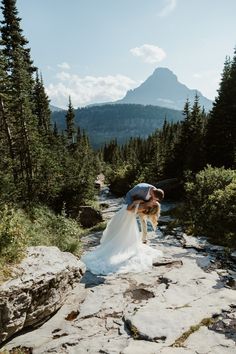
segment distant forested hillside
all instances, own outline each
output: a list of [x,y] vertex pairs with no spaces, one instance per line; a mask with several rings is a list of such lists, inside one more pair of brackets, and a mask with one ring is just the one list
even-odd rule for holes
[[[145,138],[155,130],[162,127],[165,119],[169,122],[176,122],[183,119],[182,112],[175,110],[162,107],[147,105],[147,106],[135,104],[110,104],[106,105],[86,107],[75,110],[75,125],[85,130],[88,135],[93,146],[98,147],[116,137],[118,143],[121,144],[127,141],[131,137],[140,137]],[[58,112],[52,112],[52,119],[54,125],[55,121],[59,131],[64,130],[66,126],[65,121],[65,117],[66,111],[62,111]]]

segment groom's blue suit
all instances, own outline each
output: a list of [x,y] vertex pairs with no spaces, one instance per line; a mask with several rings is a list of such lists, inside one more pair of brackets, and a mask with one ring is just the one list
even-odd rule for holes
[[156,188],[156,187],[150,184],[146,183],[140,183],[138,184],[130,190],[128,192],[125,197],[125,203],[128,205],[132,204],[133,201],[133,197],[143,199],[141,200],[145,200],[148,194],[150,188]]

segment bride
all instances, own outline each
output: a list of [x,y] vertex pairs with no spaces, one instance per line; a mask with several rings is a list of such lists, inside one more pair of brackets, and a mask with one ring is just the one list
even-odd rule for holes
[[[86,268],[93,273],[105,275],[113,273],[140,272],[149,270],[152,266],[153,260],[163,255],[162,252],[154,249],[145,244],[142,243],[136,218],[137,211],[143,211],[143,200],[135,200],[129,205],[124,205],[113,217],[108,223],[100,241],[100,245],[94,250],[89,252],[83,256],[81,260],[86,264]],[[149,202],[150,207],[157,205],[158,201],[154,197]]]

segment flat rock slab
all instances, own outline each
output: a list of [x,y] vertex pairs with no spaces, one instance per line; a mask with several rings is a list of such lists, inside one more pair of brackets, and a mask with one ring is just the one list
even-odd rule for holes
[[130,341],[127,347],[123,350],[121,354],[194,354],[197,352],[196,351],[189,349],[181,347],[182,348],[165,347],[164,348],[162,344],[150,342],[142,340],[137,341],[131,340]]
[[[186,340],[185,345],[193,351],[202,354],[235,354],[236,348],[234,340],[228,338],[224,335],[208,329],[207,327],[201,327],[199,330],[190,335],[188,339]],[[210,352],[209,350],[210,347]]]
[[[164,257],[156,262],[150,271],[143,273],[131,273],[118,275],[100,276],[86,272],[64,306],[50,319],[39,328],[33,331],[14,338],[5,345],[5,350],[21,346],[32,348],[33,354],[58,353],[81,354],[87,353],[94,354],[100,353],[115,354],[216,354],[233,353],[235,349],[236,293],[227,283],[224,277],[231,273],[223,268],[212,270],[208,268],[213,258],[205,250],[202,239],[190,239],[183,245],[178,240],[175,234],[164,237],[161,232],[149,232],[149,245],[163,251]],[[89,241],[90,237],[85,239],[87,248],[94,248],[102,233],[98,233]],[[116,208],[113,200],[112,207]]]

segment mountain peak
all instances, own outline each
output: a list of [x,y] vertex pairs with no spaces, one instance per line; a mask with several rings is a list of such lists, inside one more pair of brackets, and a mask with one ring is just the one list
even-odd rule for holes
[[153,73],[148,79],[165,81],[171,83],[177,82],[178,80],[177,76],[169,69],[165,67],[159,67],[155,69]]
[[195,98],[196,92],[199,96],[199,101],[201,106],[204,106],[205,110],[210,110],[212,106],[212,102],[201,94],[198,90],[190,89],[185,85],[179,82],[177,76],[169,69],[165,67],[157,67],[154,71],[140,86],[133,90],[129,90],[124,98],[115,103],[128,103],[148,105],[155,105],[179,110],[183,110],[185,104],[187,99],[189,99],[190,103],[193,104]]
[[177,77],[169,68],[163,67],[157,67],[154,71],[152,75],[158,75],[169,76],[173,76],[177,78]]

